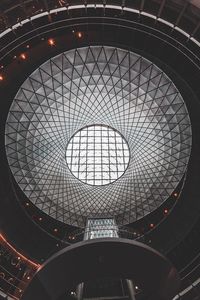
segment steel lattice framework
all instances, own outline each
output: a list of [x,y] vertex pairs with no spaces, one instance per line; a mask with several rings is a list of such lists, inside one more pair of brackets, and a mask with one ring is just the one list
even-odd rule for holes
[[[117,48],[105,46],[92,46],[67,51],[47,61],[31,74],[22,85],[13,102],[7,119],[5,136],[7,156],[11,170],[17,183],[29,199],[39,208],[57,220],[73,225],[84,226],[87,217],[115,217],[119,224],[127,224],[143,217],[157,208],[171,195],[185,173],[190,154],[192,137],[190,121],[185,104],[179,92],[173,83],[164,72],[151,62],[135,53]],[[112,127],[122,134],[128,143],[130,151],[130,161],[127,169],[123,176],[111,184],[103,186],[92,186],[82,183],[72,175],[67,165],[65,154],[67,145],[73,135],[80,129],[95,124],[100,124]]]
[[92,125],[79,130],[70,140],[67,146],[66,155],[67,164],[73,175],[83,182],[93,185],[105,185],[113,182],[122,176],[128,167],[129,159],[129,149],[126,142],[118,132],[110,127],[101,125]]

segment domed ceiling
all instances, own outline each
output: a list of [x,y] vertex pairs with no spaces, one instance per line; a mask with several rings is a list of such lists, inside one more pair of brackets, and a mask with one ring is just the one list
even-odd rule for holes
[[[83,227],[88,217],[115,217],[118,224],[127,224],[143,217],[156,209],[173,193],[186,171],[190,154],[192,137],[190,121],[186,107],[182,97],[174,84],[166,74],[153,63],[137,54],[129,51],[107,46],[92,46],[70,50],[47,61],[31,74],[21,86],[10,108],[6,124],[5,140],[7,156],[10,168],[16,181],[21,189],[33,204],[52,217],[67,224]],[[80,132],[84,132],[83,141],[77,140],[75,151],[71,151],[73,161],[74,173],[68,159],[67,150],[72,140]],[[96,138],[98,129],[91,134],[85,134],[85,128],[101,128],[101,139]],[[88,184],[87,178],[91,175],[91,170],[88,165],[92,166],[92,181],[101,174],[97,184]],[[123,169],[120,176],[113,175],[116,180],[109,180],[109,176]],[[123,147],[126,143],[129,150],[128,154],[124,152]],[[105,128],[109,128],[110,134],[104,135]],[[95,146],[97,140],[101,147]],[[91,135],[94,139],[92,145]],[[115,133],[113,138],[111,131]]]

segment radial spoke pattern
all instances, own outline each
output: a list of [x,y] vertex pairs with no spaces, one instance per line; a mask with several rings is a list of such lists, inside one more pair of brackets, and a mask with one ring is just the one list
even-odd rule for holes
[[[142,217],[154,210],[166,200],[176,187],[186,170],[191,148],[191,127],[188,113],[180,93],[166,74],[151,62],[136,54],[122,49],[104,46],[92,46],[68,51],[46,62],[30,75],[20,88],[11,106],[6,125],[6,148],[9,164],[16,181],[27,196],[36,206],[51,216],[63,222],[74,225],[83,226],[87,217],[115,217],[119,224],[126,224]],[[123,135],[129,146],[130,154],[130,161],[126,172],[116,181],[111,184],[100,186],[91,186],[84,183],[73,176],[67,165],[66,152],[67,145],[74,134],[83,128],[95,124],[100,124],[114,128]]]

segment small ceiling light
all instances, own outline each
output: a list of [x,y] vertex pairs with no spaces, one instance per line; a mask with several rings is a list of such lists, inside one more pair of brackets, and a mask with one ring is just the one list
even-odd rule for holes
[[0,81],[3,81],[4,79],[3,75],[0,75]]
[[58,1],[61,7],[62,7],[66,4],[65,1],[66,0],[60,0]]
[[58,232],[58,229],[56,228],[54,228],[54,232]]
[[42,221],[42,217],[39,217],[39,221]]
[[27,276],[27,280],[30,280],[30,276]]
[[152,222],[150,225],[150,228],[153,228],[154,226],[154,224]]
[[26,204],[26,206],[29,206],[30,205],[27,201]]
[[168,209],[164,209],[164,214],[168,214]]
[[51,46],[55,46],[55,40],[51,38],[49,39],[48,40],[48,44]]
[[176,198],[178,195],[178,193],[175,192],[174,195]]
[[19,255],[17,259],[20,260],[21,258],[20,259]]
[[138,286],[135,286],[135,289],[138,290]]
[[27,57],[25,53],[22,53],[20,56],[20,57],[22,60],[26,60]]
[[82,38],[83,36],[82,32],[77,32],[77,36],[78,38]]
[[26,48],[29,49],[30,47],[29,43],[27,46],[26,44]]

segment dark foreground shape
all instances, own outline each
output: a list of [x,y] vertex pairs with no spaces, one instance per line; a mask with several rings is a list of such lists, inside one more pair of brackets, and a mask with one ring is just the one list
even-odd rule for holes
[[66,247],[51,257],[38,271],[22,296],[22,300],[34,300],[38,299],[47,300],[57,300],[74,286],[78,283],[97,278],[113,277],[114,278],[134,279],[143,291],[151,296],[150,297],[155,300],[165,300],[170,299],[177,294],[179,286],[179,277],[177,271],[168,260],[156,251],[146,245],[133,241],[117,238],[104,238],[100,239],[85,241]]

